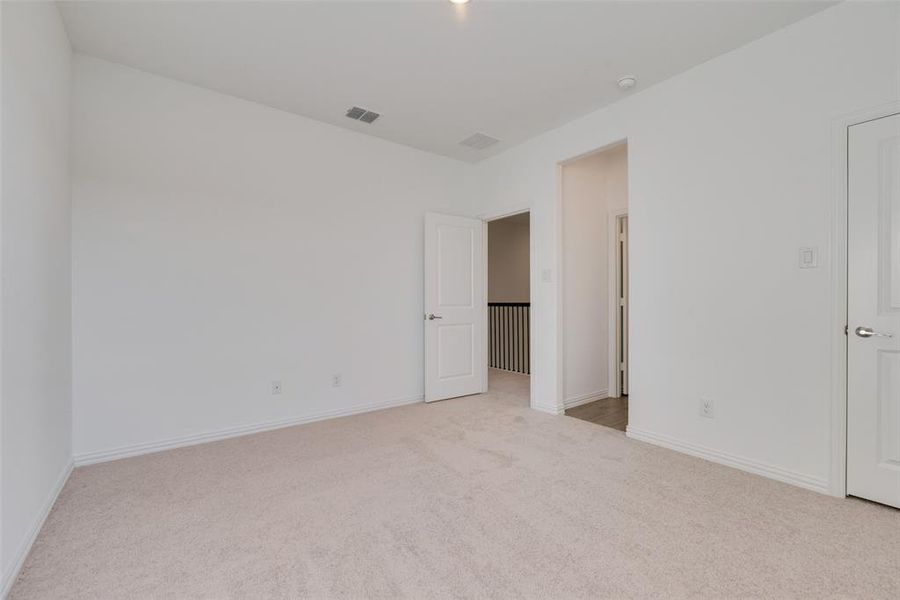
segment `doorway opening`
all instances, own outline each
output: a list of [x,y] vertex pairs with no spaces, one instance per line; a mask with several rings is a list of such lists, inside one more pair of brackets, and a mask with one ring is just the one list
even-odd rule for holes
[[561,280],[562,339],[562,383],[565,414],[625,432],[628,422],[629,361],[628,336],[628,168],[627,143],[622,142],[561,164],[562,275]]
[[530,213],[526,211],[486,221],[487,249],[487,345],[488,393],[503,395],[528,407],[530,401],[531,345],[530,258]]

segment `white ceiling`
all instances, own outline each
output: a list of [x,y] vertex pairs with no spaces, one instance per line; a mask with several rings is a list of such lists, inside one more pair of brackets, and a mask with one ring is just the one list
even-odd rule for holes
[[[81,52],[439,154],[474,162],[624,97],[615,80],[629,73],[639,77],[639,90],[834,4],[808,1],[746,2],[493,2],[474,0],[461,8],[444,0],[412,2],[62,2],[60,6],[74,48]],[[457,144],[477,131],[503,140],[485,151],[474,150]],[[372,126],[347,119],[343,113],[354,104],[383,114]]]

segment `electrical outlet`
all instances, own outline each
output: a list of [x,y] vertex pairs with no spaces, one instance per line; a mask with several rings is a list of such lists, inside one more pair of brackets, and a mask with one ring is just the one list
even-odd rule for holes
[[701,398],[699,402],[699,414],[701,417],[710,418],[710,419],[714,417],[714,405],[713,400],[706,398]]
[[342,383],[342,376],[339,372],[338,374],[334,374],[332,377],[332,387],[341,387]]
[[281,381],[271,381],[271,395],[280,395],[282,392],[282,385]]

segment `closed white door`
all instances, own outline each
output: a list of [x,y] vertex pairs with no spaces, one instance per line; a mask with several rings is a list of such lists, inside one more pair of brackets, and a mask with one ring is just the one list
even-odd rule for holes
[[484,270],[484,226],[481,220],[431,213],[427,213],[425,219],[425,288],[424,292],[425,388],[426,402],[478,393],[486,391],[485,318],[486,312]]
[[900,508],[900,114],[853,126],[849,128],[848,299],[848,429],[847,490],[849,494]]

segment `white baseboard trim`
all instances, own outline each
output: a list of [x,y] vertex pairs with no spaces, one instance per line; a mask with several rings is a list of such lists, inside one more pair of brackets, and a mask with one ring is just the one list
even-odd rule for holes
[[532,402],[530,406],[532,409],[551,414],[556,415],[560,415],[564,414],[564,408],[557,405],[548,405],[540,404]]
[[83,466],[200,444],[318,421],[407,405],[423,401],[423,396],[418,395],[328,411],[251,425],[236,427],[158,441],[74,455],[74,466]]
[[628,426],[625,434],[630,438],[652,444],[734,468],[824,494],[830,494],[829,484],[827,480],[737,456],[706,447],[681,441],[668,436],[638,429]]
[[18,576],[33,545],[59,495],[72,472],[74,467],[74,462],[70,459],[60,474],[26,536],[21,542],[14,555],[14,559],[8,571],[3,574],[0,590],[0,599],[6,598]]
[[568,398],[564,400],[564,408],[569,409],[598,400],[603,399],[608,397],[608,389],[597,390],[597,391]]

